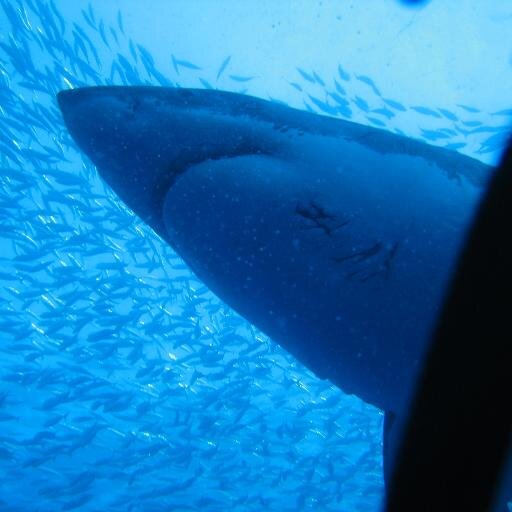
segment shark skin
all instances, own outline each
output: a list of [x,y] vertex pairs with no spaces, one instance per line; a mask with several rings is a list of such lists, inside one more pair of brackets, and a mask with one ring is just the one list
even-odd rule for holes
[[321,378],[389,413],[386,430],[392,429],[392,418],[400,417],[407,404],[445,292],[474,211],[492,173],[492,168],[461,154],[375,128],[301,111],[257,98],[222,91],[151,87],[93,87],[59,92],[58,101],[69,133],[119,197],[188,263],[191,269],[218,297],[277,342]]

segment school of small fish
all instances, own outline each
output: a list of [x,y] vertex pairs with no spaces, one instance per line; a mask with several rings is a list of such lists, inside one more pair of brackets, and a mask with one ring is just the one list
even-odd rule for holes
[[[198,65],[170,52],[166,69],[159,69],[149,49],[130,39],[121,10],[113,20],[100,19],[89,4],[79,20],[64,19],[54,2],[43,0],[0,0],[1,25],[10,27],[0,40],[0,511],[106,510],[111,511],[258,511],[262,510],[375,511],[382,497],[381,413],[313,376],[285,352],[224,305],[196,279],[182,261],[101,182],[93,166],[81,156],[64,127],[54,96],[60,89],[91,85],[152,85],[215,88],[251,93],[251,85],[262,78],[262,73],[235,72],[235,54],[212,66]],[[351,74],[340,65],[331,79],[299,66],[287,99],[266,98],[321,113],[401,132],[400,118],[417,127],[416,136],[432,143],[491,157],[503,148],[510,109],[486,114],[471,106],[439,107],[409,106],[383,96],[371,77]]]

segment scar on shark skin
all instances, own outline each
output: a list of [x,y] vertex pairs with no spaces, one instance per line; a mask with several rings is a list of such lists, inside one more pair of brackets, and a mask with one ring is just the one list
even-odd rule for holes
[[305,206],[299,202],[295,209],[295,213],[301,217],[312,222],[303,229],[313,229],[318,228],[325,232],[327,236],[332,237],[333,232],[345,226],[350,222],[349,220],[343,221],[338,221],[336,216],[329,213],[321,206],[311,200],[307,206]]
[[384,260],[378,265],[377,269],[370,272],[367,266],[350,271],[345,276],[349,279],[357,276],[361,276],[359,282],[365,282],[376,277],[384,277],[385,281],[389,279],[391,270],[392,262],[396,255],[400,242],[398,241],[384,248],[382,242],[378,242],[366,249],[358,251],[348,255],[329,258],[336,263],[351,262],[357,264],[365,262],[377,256],[379,253],[384,252]]

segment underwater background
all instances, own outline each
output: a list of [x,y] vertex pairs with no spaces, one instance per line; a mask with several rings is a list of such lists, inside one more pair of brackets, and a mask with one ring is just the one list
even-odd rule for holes
[[394,1],[366,2],[332,1],[259,2],[162,0],[144,4],[135,0],[91,2],[84,1],[0,0],[0,511],[110,510],[115,511],[264,510],[377,511],[382,501],[382,412],[318,379],[291,356],[223,304],[196,279],[177,255],[127,209],[99,178],[95,169],[80,153],[64,127],[55,97],[59,90],[89,85],[154,85],[221,89],[253,95],[302,109],[386,129],[459,151],[490,164],[497,163],[507,137],[512,111],[510,107],[512,6],[509,1],[432,2],[412,9]]

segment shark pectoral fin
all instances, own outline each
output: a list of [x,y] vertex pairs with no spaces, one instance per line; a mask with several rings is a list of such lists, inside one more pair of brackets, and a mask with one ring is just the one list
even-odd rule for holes
[[384,481],[386,490],[392,479],[393,468],[397,449],[398,448],[397,444],[399,441],[399,436],[397,435],[398,423],[395,412],[387,411],[385,413],[383,428],[383,465]]

